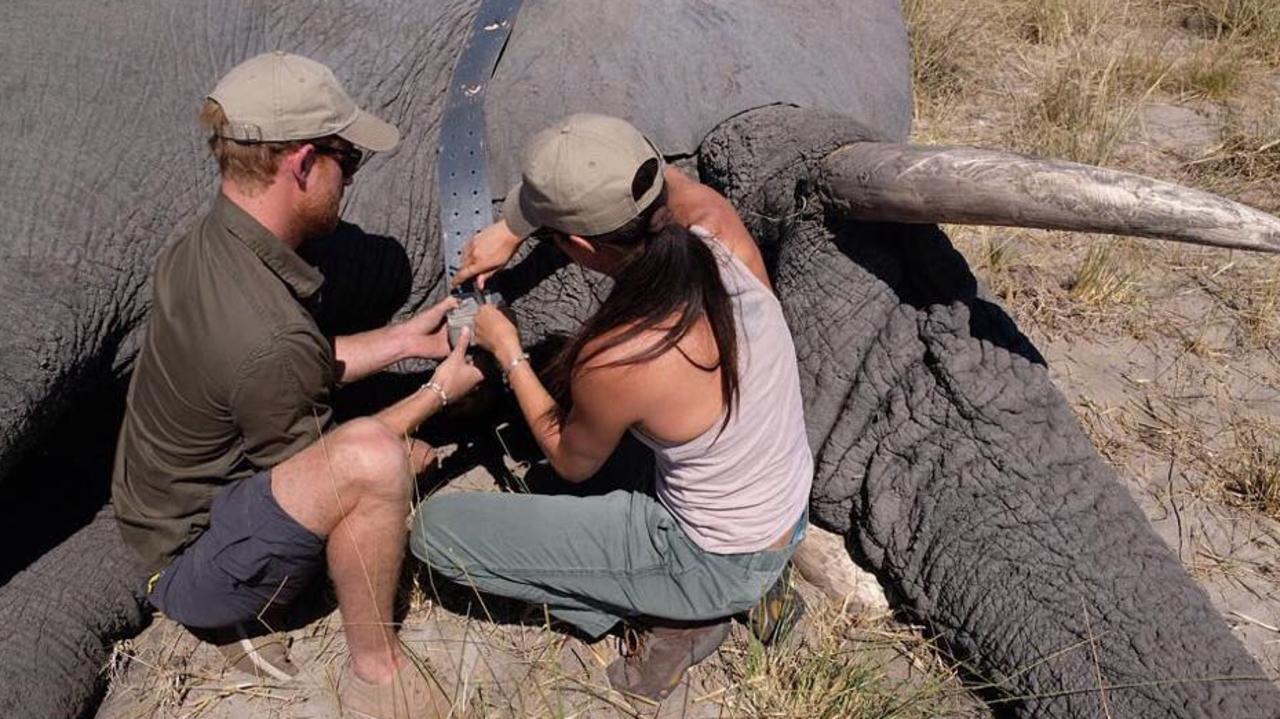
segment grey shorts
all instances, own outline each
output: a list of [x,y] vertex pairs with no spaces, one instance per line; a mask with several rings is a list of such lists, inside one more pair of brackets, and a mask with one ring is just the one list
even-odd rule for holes
[[209,528],[158,574],[148,595],[149,601],[171,619],[191,628],[227,628],[257,617],[267,608],[287,605],[307,586],[324,564],[325,539],[307,530],[282,509],[271,492],[269,469],[225,487],[212,501]]

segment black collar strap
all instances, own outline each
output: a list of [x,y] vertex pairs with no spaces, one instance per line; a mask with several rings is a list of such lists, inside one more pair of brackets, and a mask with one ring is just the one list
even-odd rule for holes
[[482,0],[454,70],[442,121],[437,185],[440,201],[443,261],[447,278],[451,280],[460,266],[462,249],[471,238],[494,221],[491,192],[487,169],[486,124],[484,108],[485,93],[521,5],[521,0]]

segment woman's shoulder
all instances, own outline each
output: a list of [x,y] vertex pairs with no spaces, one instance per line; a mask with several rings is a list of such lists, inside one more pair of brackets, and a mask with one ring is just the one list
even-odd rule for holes
[[666,375],[677,360],[687,364],[690,359],[700,361],[709,354],[709,364],[714,364],[716,359],[714,338],[708,336],[709,328],[704,321],[700,321],[673,345],[655,354],[655,350],[664,342],[671,325],[666,323],[634,333],[634,324],[615,328],[586,342],[580,355],[584,359],[578,371],[611,371],[615,377],[630,377],[651,373]]
[[772,289],[762,256],[757,245],[733,205],[722,195],[715,190],[686,175],[677,168],[668,168],[666,175],[671,192],[668,198],[668,205],[674,219],[703,240],[716,243],[740,260],[751,273],[768,289]]
[[585,343],[580,355],[583,359],[573,371],[571,389],[576,403],[589,397],[593,403],[605,402],[614,406],[625,405],[638,412],[637,404],[643,404],[658,380],[659,374],[655,365],[661,363],[661,359],[642,362],[630,361],[652,346],[651,332],[643,332],[631,337],[623,337],[627,328],[616,328]]
[[581,370],[596,370],[627,367],[636,368],[638,363],[631,362],[634,358],[642,356],[662,340],[665,331],[663,327],[644,329],[638,332],[634,331],[634,323],[613,328],[589,340],[584,346],[579,356],[586,359],[581,363]]

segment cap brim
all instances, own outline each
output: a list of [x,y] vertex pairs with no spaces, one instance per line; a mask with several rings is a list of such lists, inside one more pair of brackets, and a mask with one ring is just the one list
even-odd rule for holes
[[342,130],[336,133],[340,137],[360,147],[376,152],[385,152],[394,148],[399,143],[400,133],[396,127],[362,110],[358,110],[355,121]]
[[503,218],[511,232],[521,238],[527,237],[538,229],[526,216],[520,206],[520,198],[524,183],[517,183],[508,193],[503,203],[502,214]]

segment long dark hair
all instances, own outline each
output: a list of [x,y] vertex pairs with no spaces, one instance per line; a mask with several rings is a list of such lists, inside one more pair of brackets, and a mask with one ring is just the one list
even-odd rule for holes
[[[613,247],[629,259],[614,278],[613,290],[598,309],[552,361],[548,373],[552,393],[559,405],[559,419],[563,422],[571,406],[570,386],[574,373],[593,358],[650,330],[663,329],[662,337],[647,348],[605,366],[619,366],[649,362],[674,348],[705,372],[720,369],[722,397],[726,407],[725,426],[738,399],[738,356],[733,303],[721,279],[714,253],[700,237],[673,222],[657,230],[651,226],[654,213],[666,203],[664,192],[639,216],[616,231],[587,238],[594,245]],[[704,317],[708,320],[718,352],[718,363],[708,366],[697,364],[676,345]],[[633,195],[640,198],[656,178],[657,162],[651,167],[642,167],[633,184]],[[584,355],[585,345],[607,334],[612,335]]]

